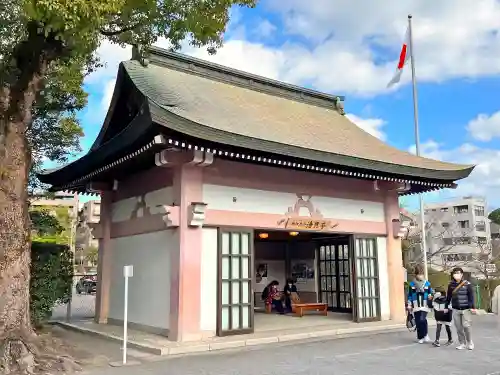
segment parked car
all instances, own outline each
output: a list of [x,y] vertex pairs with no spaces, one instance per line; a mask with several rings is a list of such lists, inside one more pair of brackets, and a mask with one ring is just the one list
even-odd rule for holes
[[96,293],[97,285],[97,277],[95,276],[83,276],[76,284],[75,288],[77,294],[91,294]]

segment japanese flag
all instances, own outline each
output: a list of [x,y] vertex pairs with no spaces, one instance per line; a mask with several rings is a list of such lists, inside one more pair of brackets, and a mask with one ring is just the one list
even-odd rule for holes
[[410,49],[410,28],[408,27],[406,32],[404,41],[401,50],[397,67],[396,71],[393,77],[390,81],[387,86],[389,88],[399,82],[403,71],[404,67],[410,59],[411,54]]

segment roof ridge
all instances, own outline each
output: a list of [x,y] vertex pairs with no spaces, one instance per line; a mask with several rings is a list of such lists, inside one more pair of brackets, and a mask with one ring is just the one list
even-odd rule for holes
[[[275,96],[280,96],[318,106],[325,107],[336,110],[344,116],[344,104],[345,96],[334,95],[314,90],[268,78],[201,59],[184,54],[170,51],[160,47],[152,46],[147,48],[147,62],[152,64],[164,66],[189,73],[200,75],[213,80],[226,82],[230,84],[244,87],[251,90],[262,91]],[[140,54],[133,54],[133,56],[139,56]]]

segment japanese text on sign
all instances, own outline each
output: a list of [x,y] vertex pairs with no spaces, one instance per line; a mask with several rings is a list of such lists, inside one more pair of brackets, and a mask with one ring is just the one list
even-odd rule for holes
[[305,219],[295,219],[291,218],[286,221],[285,227],[286,229],[309,230],[324,230],[333,228],[338,225],[332,225],[330,220]]

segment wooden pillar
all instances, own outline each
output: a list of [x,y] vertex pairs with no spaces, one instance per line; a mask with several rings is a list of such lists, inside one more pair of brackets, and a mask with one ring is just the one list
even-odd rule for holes
[[111,221],[113,192],[111,191],[103,191],[101,195],[101,204],[99,230],[100,233],[99,240],[97,278],[97,286],[95,308],[95,317],[94,319],[96,323],[107,323],[109,311],[109,303],[111,276],[111,264],[112,260],[111,245],[111,240],[110,236],[111,232]]
[[189,341],[200,340],[202,336],[200,328],[201,298],[200,290],[201,286],[202,231],[201,227],[189,227],[191,202],[203,202],[202,186],[203,168],[191,165],[182,165],[175,168],[173,182],[173,191],[176,203],[180,206],[179,226],[175,231],[175,245],[171,249],[171,277],[169,331],[169,339],[175,341]]
[[389,279],[390,318],[395,321],[405,321],[404,281],[404,273],[402,259],[401,239],[395,237],[392,221],[394,219],[399,219],[400,214],[399,210],[398,195],[396,191],[386,191],[384,206],[385,214],[385,218],[387,230],[387,256]]

